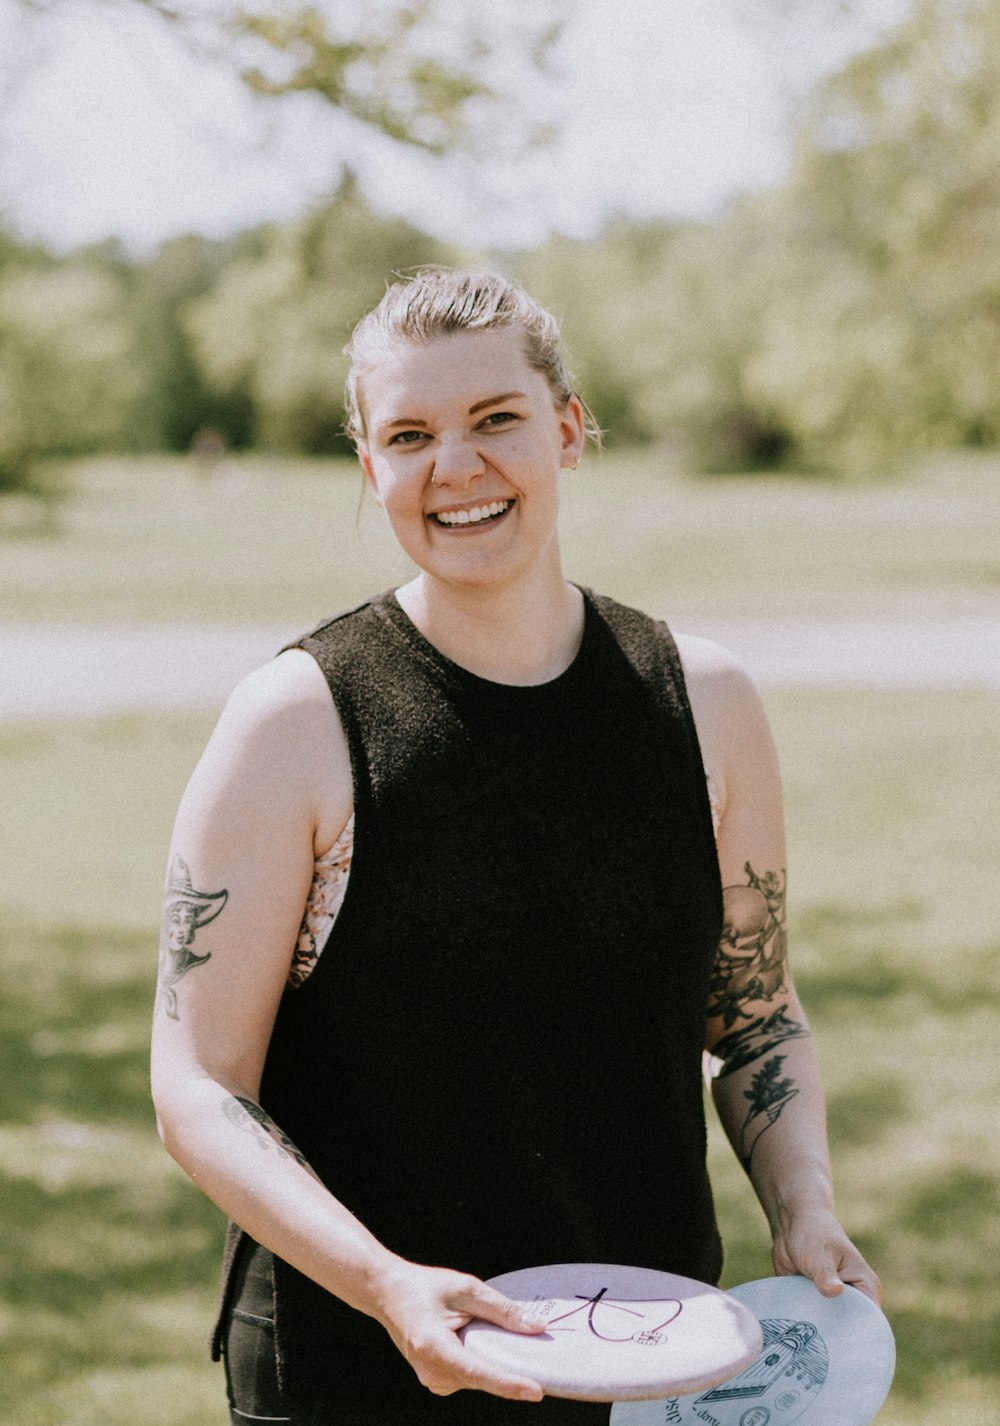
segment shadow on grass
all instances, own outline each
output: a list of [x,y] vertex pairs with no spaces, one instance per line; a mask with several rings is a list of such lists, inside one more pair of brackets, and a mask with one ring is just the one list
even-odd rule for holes
[[0,1112],[5,1123],[34,1123],[52,1116],[92,1122],[153,1123],[148,1084],[148,1041],[155,980],[155,942],[148,937],[119,930],[35,929],[6,925],[0,932],[0,1027],[5,1049],[5,1071],[0,1088]]
[[11,1353],[0,1387],[0,1416],[27,1421],[45,1393],[78,1376],[197,1357],[211,1320],[224,1227],[223,1215],[183,1177],[158,1144],[148,1086],[148,1038],[155,964],[154,946],[147,935],[112,929],[27,928],[6,922],[0,936],[0,1025],[6,1069],[0,1083],[0,1215],[4,1249],[0,1266],[0,1308]]
[[888,1075],[874,1075],[827,1094],[827,1120],[831,1142],[834,1146],[841,1143],[854,1149],[864,1146],[876,1146],[890,1130],[895,1130],[912,1115],[911,1096],[900,1077]]
[[992,1006],[1000,1009],[1000,986],[995,975],[996,947],[981,946],[950,948],[947,954],[914,956],[912,926],[915,932],[924,915],[921,906],[909,901],[885,907],[858,907],[828,903],[802,909],[795,932],[805,964],[798,967],[795,975],[811,1016],[839,1016],[862,1005],[876,1011],[891,1004],[906,1009],[909,1004],[947,1016]]
[[[3,1177],[4,1218],[8,1234],[1,1277],[7,1305],[19,1309],[42,1303],[72,1317],[101,1309],[104,1300],[123,1294],[150,1299],[185,1290],[195,1281],[210,1283],[216,1278],[224,1223],[219,1211],[184,1181],[158,1182],[147,1196],[136,1186],[70,1183],[55,1190],[25,1176]],[[112,1179],[115,1165],[108,1163],[107,1174]]]
[[908,1259],[920,1281],[918,1300],[905,1300],[898,1308],[888,1307],[898,1344],[897,1392],[919,1400],[933,1381],[950,1371],[992,1380],[995,1389],[1000,1386],[1000,1359],[996,1350],[1000,1337],[1000,1302],[996,1289],[996,1262],[1000,1246],[1000,1188],[993,1177],[959,1165],[926,1181],[911,1186],[872,1243],[872,1252]]

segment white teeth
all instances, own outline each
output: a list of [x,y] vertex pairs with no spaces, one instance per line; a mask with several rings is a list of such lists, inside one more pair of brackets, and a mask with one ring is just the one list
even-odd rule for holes
[[511,503],[508,499],[465,510],[438,512],[435,517],[438,522],[447,525],[463,525],[471,523],[477,523],[503,513]]

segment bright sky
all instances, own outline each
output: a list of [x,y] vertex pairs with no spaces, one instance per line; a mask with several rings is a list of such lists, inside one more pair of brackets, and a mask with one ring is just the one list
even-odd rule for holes
[[124,4],[62,6],[43,26],[29,24],[15,0],[0,0],[0,53],[4,57],[0,115],[0,208],[22,233],[65,248],[115,234],[139,251],[185,230],[221,237],[266,219],[286,219],[332,190],[346,155],[360,168],[370,199],[449,240],[466,245],[532,243],[554,227],[579,235],[593,230],[602,214],[706,214],[736,191],[780,179],[786,158],[785,102],[804,71],[830,65],[830,53],[796,54],[778,28],[748,21],[755,7],[740,0],[576,0],[559,59],[564,81],[541,98],[563,117],[559,143],[507,168],[457,162],[442,173],[414,153],[387,154],[384,146],[345,126],[318,100],[254,102],[228,69],[195,61],[179,48],[163,25]]

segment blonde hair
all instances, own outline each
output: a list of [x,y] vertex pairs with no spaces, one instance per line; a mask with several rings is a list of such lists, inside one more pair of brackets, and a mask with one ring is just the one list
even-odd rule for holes
[[[357,443],[366,439],[360,387],[362,377],[377,367],[379,358],[399,341],[424,342],[452,334],[510,329],[521,333],[528,364],[545,377],[558,410],[563,409],[576,392],[560,351],[560,331],[556,319],[517,284],[498,274],[429,267],[389,286],[381,301],[356,326],[344,351],[351,363],[346,385],[347,434]],[[588,435],[600,446],[600,431],[584,403]]]

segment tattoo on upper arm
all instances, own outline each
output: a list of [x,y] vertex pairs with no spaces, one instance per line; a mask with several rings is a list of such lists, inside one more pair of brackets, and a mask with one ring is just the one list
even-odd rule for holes
[[240,1096],[233,1096],[223,1102],[222,1109],[224,1115],[235,1127],[253,1136],[262,1150],[266,1151],[273,1146],[280,1156],[292,1157],[302,1168],[310,1169],[307,1160],[288,1137],[277,1127],[263,1108],[253,1100]]
[[744,1097],[750,1104],[740,1130],[740,1156],[744,1167],[749,1173],[755,1147],[764,1133],[776,1122],[787,1105],[800,1092],[792,1078],[779,1079],[784,1056],[776,1055],[765,1062],[762,1068],[754,1074],[749,1090],[744,1091]]
[[785,918],[785,874],[771,871],[760,876],[746,863],[747,884],[723,888],[723,932],[710,979],[708,1018],[721,1018],[727,1032],[713,1047],[712,1054],[723,1062],[720,1078],[744,1067],[789,1039],[809,1035],[807,1025],[789,1016],[781,1005],[768,1016],[759,1006],[772,1000],[785,984],[787,941]]
[[166,1013],[170,1018],[179,1019],[176,985],[181,978],[191,970],[206,963],[211,957],[210,950],[200,955],[192,949],[197,931],[210,923],[222,912],[228,899],[228,892],[225,888],[214,892],[197,891],[193,885],[190,870],[181,857],[175,855],[170,867],[166,892],[161,937],[160,966],[160,983]]
[[740,1019],[752,1018],[745,1006],[753,1002],[770,1001],[784,983],[787,938],[784,915],[785,873],[767,872],[762,878],[746,863],[748,884],[725,887],[723,891],[723,923],[722,934],[710,980],[709,1017],[722,1017],[727,1030]]

